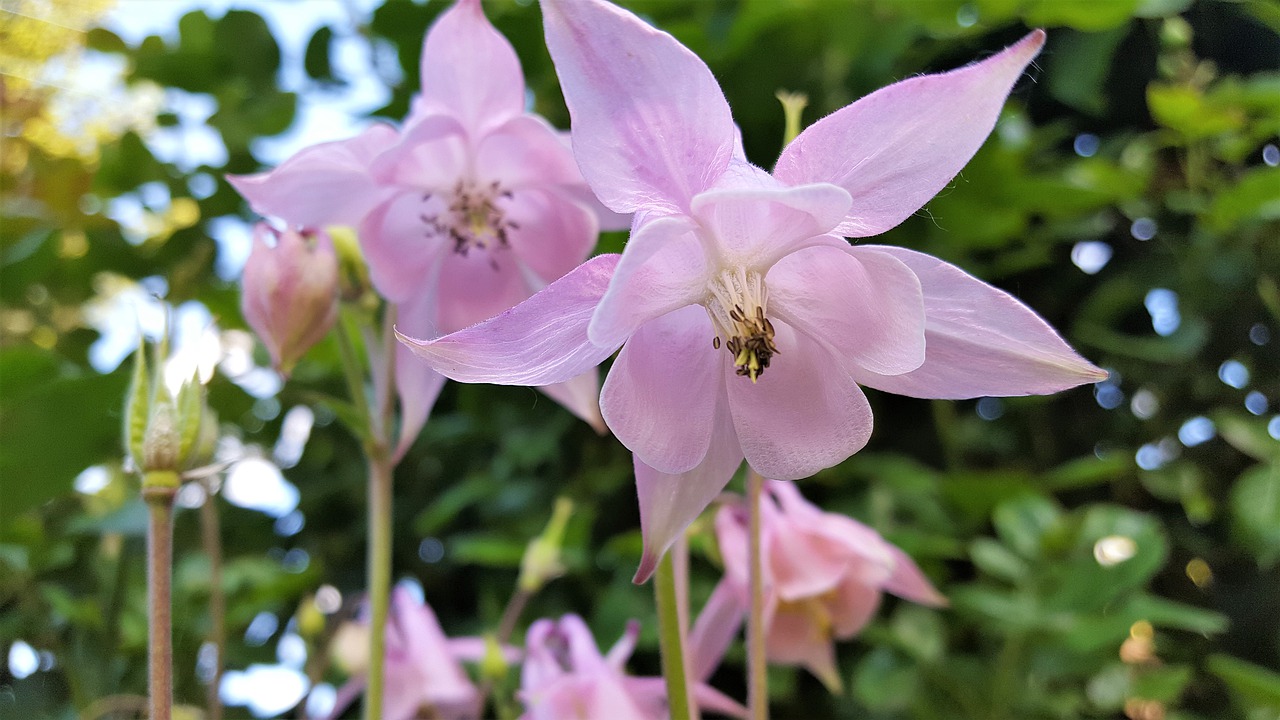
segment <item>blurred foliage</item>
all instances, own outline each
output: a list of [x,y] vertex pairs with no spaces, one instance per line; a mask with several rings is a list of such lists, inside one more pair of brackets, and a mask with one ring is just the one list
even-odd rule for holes
[[[754,162],[771,166],[784,130],[776,90],[808,94],[807,123],[897,78],[953,67],[1002,47],[1035,25],[1049,29],[1048,48],[1014,92],[998,130],[950,188],[881,240],[933,253],[1009,290],[1037,309],[1086,355],[1113,372],[1110,381],[1056,396],[936,404],[873,393],[877,430],[867,450],[801,486],[814,501],[870,523],[915,556],[953,605],[936,611],[890,600],[862,637],[839,648],[847,695],[830,697],[814,678],[785,668],[771,674],[776,718],[1079,718],[1280,719],[1280,104],[1280,9],[1265,0],[792,0],[719,0],[694,3],[628,2],[703,57],[722,82]],[[335,56],[338,41],[362,45],[391,93],[379,116],[402,118],[416,87],[422,35],[443,4],[390,0],[353,24],[320,26],[296,58],[283,55],[266,20],[249,10],[186,13],[173,34],[130,45],[106,29],[87,29],[101,5],[54,3],[61,16],[42,22],[39,2],[6,3],[0,13],[4,109],[0,177],[0,648],[20,640],[47,654],[29,677],[0,666],[0,716],[65,718],[145,690],[142,513],[135,479],[121,468],[120,413],[126,370],[100,374],[88,362],[97,335],[93,309],[143,278],[161,277],[167,303],[201,302],[217,320],[226,348],[244,340],[235,284],[217,273],[216,221],[250,213],[222,176],[259,170],[258,140],[286,132],[298,121],[298,95],[280,89],[281,74],[297,71],[307,94],[350,84]],[[651,592],[629,583],[640,551],[629,455],[530,389],[448,385],[426,430],[396,474],[395,573],[419,579],[450,635],[493,629],[514,586],[526,543],[544,527],[557,495],[576,501],[564,540],[566,574],[537,594],[523,619],[578,611],[607,643],[635,616],[647,624],[633,672],[658,672]],[[300,490],[300,530],[220,497],[232,670],[274,661],[283,635],[301,633],[312,678],[342,682],[324,647],[362,589],[364,469],[357,443],[334,419],[342,386],[335,347],[316,347],[275,399],[255,399],[220,370],[208,392],[228,442],[249,452],[276,444],[287,408],[313,405],[317,421],[300,461],[283,472]],[[210,628],[208,568],[194,511],[177,517],[176,634],[178,701],[202,703],[199,648]],[[563,128],[568,122],[534,7],[498,1],[485,8],[520,53],[536,109]],[[174,98],[197,98],[214,108],[205,122],[227,151],[216,166],[163,159],[154,134],[178,123]],[[75,106],[49,73],[68,52],[123,59],[126,86]],[[707,522],[694,538],[694,607],[706,598],[719,572]],[[739,647],[712,680],[729,693],[744,696]],[[319,623],[314,598],[325,583],[349,601]],[[71,490],[78,472],[100,464],[103,487],[92,495]],[[109,212],[118,198],[132,198],[141,214],[127,221]],[[613,234],[601,246],[616,251],[624,238]]]

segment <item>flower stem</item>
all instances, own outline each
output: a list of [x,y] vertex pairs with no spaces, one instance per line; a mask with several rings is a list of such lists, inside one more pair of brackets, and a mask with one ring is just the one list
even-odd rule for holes
[[750,602],[748,632],[748,684],[750,719],[755,720],[768,720],[769,715],[764,623],[764,605],[763,564],[761,541],[761,504],[764,478],[749,466],[746,477],[749,511],[749,550]]
[[685,640],[680,613],[674,566],[673,552],[665,553],[659,563],[654,580],[655,595],[659,622],[661,656],[669,703],[671,720],[691,720],[694,716],[690,700],[689,685],[685,659]]
[[203,548],[209,560],[209,581],[210,585],[209,612],[211,619],[211,627],[208,640],[214,651],[213,666],[207,690],[207,704],[208,720],[221,720],[223,710],[220,698],[220,686],[223,673],[226,641],[226,600],[222,585],[222,549],[219,511],[217,506],[216,483],[211,479],[204,482],[206,497],[200,511],[200,524]]
[[171,589],[172,585],[173,529],[173,508],[179,481],[176,473],[166,471],[146,472],[142,485],[142,495],[149,509],[148,544],[149,680],[150,718],[154,720],[171,720],[173,701],[173,671]]
[[370,609],[370,651],[368,669],[368,683],[365,695],[364,716],[367,720],[378,720],[382,713],[384,686],[385,648],[385,629],[388,613],[391,573],[392,519],[392,465],[384,451],[372,453],[369,459],[367,580]]

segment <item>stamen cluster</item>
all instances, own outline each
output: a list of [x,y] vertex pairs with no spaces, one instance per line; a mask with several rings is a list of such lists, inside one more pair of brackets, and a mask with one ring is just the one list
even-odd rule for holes
[[[446,235],[454,242],[453,251],[465,257],[473,249],[487,250],[509,247],[508,231],[518,229],[518,224],[506,218],[504,211],[497,201],[512,198],[511,191],[503,189],[499,182],[495,181],[486,186],[478,186],[468,180],[459,180],[452,192],[443,219],[440,214],[421,213],[419,217],[426,227],[428,237]],[[424,202],[429,202],[434,196],[431,192],[423,195]]]
[[750,378],[754,384],[769,365],[773,356],[781,353],[774,342],[775,330],[766,314],[767,290],[759,273],[739,268],[725,271],[710,284],[706,307],[717,333],[712,346],[719,350],[724,335],[724,346],[734,359],[737,375]]

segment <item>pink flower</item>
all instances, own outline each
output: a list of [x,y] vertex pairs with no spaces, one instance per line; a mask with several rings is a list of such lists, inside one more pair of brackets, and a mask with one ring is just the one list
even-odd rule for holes
[[[803,665],[835,693],[841,686],[834,655],[834,639],[850,639],[866,625],[878,607],[883,591],[927,605],[938,606],[947,604],[907,555],[867,526],[842,515],[824,512],[803,498],[792,482],[767,481],[762,499],[761,535],[767,658],[774,663]],[[737,632],[749,608],[748,518],[745,505],[723,506],[716,515],[716,532],[726,571],[693,628],[690,643],[702,649],[694,663],[720,657]]]
[[[427,716],[444,720],[477,720],[480,716],[481,695],[460,664],[460,659],[479,660],[483,652],[483,641],[478,639],[447,639],[429,605],[416,600],[408,589],[399,585],[393,589],[386,633],[385,689],[382,719],[387,720],[411,720],[420,716],[424,709]],[[331,717],[336,717],[365,689],[365,677],[358,677],[340,690]]]
[[[266,345],[277,370],[286,375],[309,348],[324,338],[337,319],[339,271],[337,259],[331,238],[324,232],[277,231],[260,222],[254,229],[252,250],[243,270],[241,308],[246,321]],[[273,238],[273,244],[268,244],[267,237]]]
[[1010,296],[933,257],[900,248],[850,244],[842,238],[878,235],[911,215],[953,178],[989,135],[1010,89],[1045,41],[1039,30],[994,57],[948,73],[915,77],[882,89],[816,122],[785,148],[772,175],[745,161],[727,102],[706,65],[670,36],[601,0],[543,0],[547,40],[572,117],[574,150],[586,180],[608,209],[636,216],[622,257],[597,257],[514,309],[484,323],[430,342],[406,339],[437,370],[460,381],[534,385],[561,381],[621,350],[601,391],[601,411],[611,431],[634,453],[645,551],[636,579],[647,578],[668,546],[723,488],[743,459],[767,478],[799,479],[840,462],[866,445],[873,417],[860,385],[916,397],[945,398],[1052,393],[1106,376],[1072,350],[1042,318]]
[[[421,63],[422,89],[401,131],[377,123],[355,138],[306,148],[269,173],[229,178],[256,211],[308,227],[342,224],[356,227],[376,290],[397,307],[398,329],[420,337],[460,330],[515,305],[584,261],[595,245],[602,218],[612,227],[620,219],[597,205],[574,162],[567,138],[538,116],[525,111],[525,87],[519,61],[510,43],[487,21],[479,0],[460,0],[438,18],[425,37]],[[397,380],[409,433],[401,442],[412,441],[440,391],[443,379],[402,348],[397,351]],[[602,431],[595,370],[588,369],[543,388],[553,398]]]
[[[668,717],[665,683],[661,677],[628,677],[622,669],[633,651],[641,628],[633,620],[625,633],[606,655],[602,656],[586,624],[577,615],[566,615],[557,621],[539,619],[528,629],[519,695],[527,708],[520,720],[663,720]],[[694,688],[694,697],[701,707],[718,713],[741,717],[746,713],[740,704],[701,683]]]

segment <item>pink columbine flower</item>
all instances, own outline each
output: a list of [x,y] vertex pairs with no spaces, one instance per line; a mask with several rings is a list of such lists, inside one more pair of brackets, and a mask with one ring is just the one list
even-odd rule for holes
[[277,231],[263,222],[254,227],[253,246],[242,274],[241,308],[246,321],[268,348],[274,367],[287,376],[297,361],[312,346],[324,338],[337,319],[339,273],[338,262],[331,238],[324,232]]
[[622,348],[600,393],[604,421],[635,457],[645,551],[636,579],[649,577],[662,553],[723,488],[743,459],[766,478],[799,479],[840,462],[866,445],[873,416],[860,385],[916,397],[943,398],[1045,394],[1101,379],[1106,374],[1076,354],[1046,322],[1011,296],[934,257],[899,248],[846,242],[889,230],[916,211],[956,175],[992,130],[1008,92],[1045,41],[1039,29],[997,55],[951,72],[914,77],[879,90],[813,124],[786,147],[771,174],[746,162],[727,103],[707,65],[670,36],[602,0],[543,0],[546,36],[572,118],[574,149],[586,180],[608,209],[636,215],[624,254],[596,257],[521,305],[487,322],[434,341],[405,340],[445,376],[469,382],[535,385],[563,381]]
[[[510,43],[487,21],[479,0],[460,0],[438,18],[426,35],[421,60],[422,89],[402,130],[376,123],[355,138],[308,147],[268,173],[228,178],[257,212],[310,228],[336,224],[356,226],[375,288],[396,307],[398,329],[417,336],[433,336],[467,327],[515,305],[581,263],[594,248],[601,222],[616,227],[620,218],[597,204],[574,162],[567,138],[539,116],[525,112],[525,85],[519,61]],[[410,440],[422,426],[444,380],[404,349],[397,350],[396,372]],[[548,385],[543,390],[580,417],[603,430],[598,408],[596,371],[584,367],[583,372]]]
[[[541,619],[531,625],[527,635],[519,696],[527,708],[520,720],[664,720],[669,717],[664,679],[657,677],[633,677],[624,674],[624,666],[634,649],[640,630],[639,624],[631,621],[624,634],[605,656],[601,654],[591,633],[581,618],[571,614],[557,620]],[[744,717],[746,708],[701,682],[694,687],[694,699],[705,709],[730,716]]]
[[[835,693],[842,687],[834,656],[834,639],[850,639],[866,625],[877,608],[883,591],[927,605],[938,606],[947,604],[905,552],[883,539],[876,531],[846,516],[825,512],[803,498],[792,482],[766,481],[761,506],[762,577],[765,590],[766,655],[773,663],[805,666]],[[695,624],[689,643],[701,650],[694,658],[695,666],[721,656],[736,634],[749,608],[748,518],[745,503],[720,507],[714,524],[726,571]]]
[[[480,660],[484,651],[484,641],[477,638],[447,639],[431,607],[417,600],[404,585],[393,588],[386,634],[386,653],[384,702],[381,717],[385,720],[412,720],[424,715],[442,720],[479,720],[481,708],[481,695],[461,665],[460,660]],[[360,675],[340,689],[331,717],[337,717],[364,689],[367,679]]]

